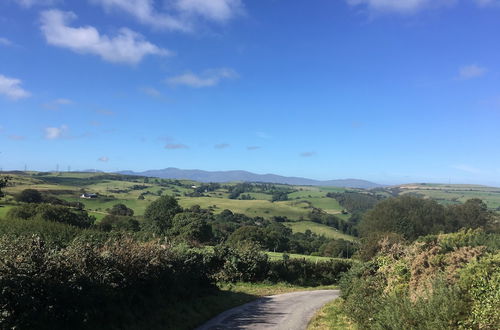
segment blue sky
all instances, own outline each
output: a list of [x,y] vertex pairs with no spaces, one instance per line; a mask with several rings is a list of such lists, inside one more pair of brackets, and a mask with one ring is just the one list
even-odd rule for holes
[[0,168],[54,170],[58,164],[60,169],[141,170],[171,167],[217,170],[241,169],[261,173],[301,176],[318,179],[361,178],[383,183],[428,182],[500,184],[500,1],[496,0],[209,0],[58,0],[3,0],[0,5]]

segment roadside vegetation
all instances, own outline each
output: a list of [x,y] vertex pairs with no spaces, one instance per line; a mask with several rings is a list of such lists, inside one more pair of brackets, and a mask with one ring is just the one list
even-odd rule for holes
[[[190,329],[222,311],[264,295],[316,288],[340,284],[343,298],[325,306],[310,324],[314,329],[352,327],[390,329],[413,328],[470,328],[493,329],[499,325],[497,311],[500,307],[498,214],[478,198],[458,203],[446,203],[406,193],[398,194],[391,188],[368,191],[252,183],[210,184],[109,174],[61,173],[28,173],[14,173],[0,178],[0,286],[0,328],[52,328],[112,329],[159,328]],[[251,203],[258,203],[257,214]]]

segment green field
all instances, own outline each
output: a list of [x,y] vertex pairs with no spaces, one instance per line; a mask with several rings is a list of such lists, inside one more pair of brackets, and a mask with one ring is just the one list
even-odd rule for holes
[[[304,259],[315,262],[318,261],[325,261],[334,260],[335,258],[316,256],[305,255],[297,254],[286,254],[292,259]],[[271,260],[283,260],[283,253],[279,252],[266,252]]]
[[457,185],[435,184],[410,184],[399,186],[403,194],[416,194],[424,196],[428,198],[434,199],[443,204],[455,204],[462,203],[473,198],[478,198],[484,201],[487,205],[489,209],[496,210],[500,210],[500,188],[477,185]]
[[331,227],[321,224],[316,223],[311,221],[300,221],[298,222],[291,222],[283,223],[287,226],[292,229],[293,232],[298,232],[305,233],[305,231],[309,229],[312,232],[319,235],[323,235],[326,237],[336,239],[342,239],[350,241],[354,241],[355,239],[354,237],[345,234]]

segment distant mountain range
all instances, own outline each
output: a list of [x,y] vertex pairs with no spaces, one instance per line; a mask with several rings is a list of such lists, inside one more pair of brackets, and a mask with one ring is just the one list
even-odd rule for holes
[[219,182],[219,183],[236,181],[253,182],[260,182],[281,184],[298,185],[325,186],[332,186],[352,188],[358,188],[369,189],[383,186],[366,180],[354,179],[330,180],[322,181],[298,177],[288,177],[272,174],[257,174],[245,171],[214,171],[192,170],[186,170],[175,168],[167,168],[159,170],[150,170],[142,172],[126,171],[116,172],[120,174],[144,176],[171,179],[184,179],[202,182]]

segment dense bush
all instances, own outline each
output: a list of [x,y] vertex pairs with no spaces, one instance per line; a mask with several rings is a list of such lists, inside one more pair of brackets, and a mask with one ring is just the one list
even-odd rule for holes
[[463,230],[457,233],[436,235],[424,237],[409,245],[386,238],[379,242],[378,253],[373,259],[353,267],[340,281],[346,314],[362,328],[385,329],[455,329],[459,328],[486,329],[500,329],[500,318],[497,313],[500,308],[500,255],[497,248],[500,243],[500,234],[488,234],[477,228],[476,230]]
[[212,288],[213,283],[207,271],[210,258],[203,254],[190,251],[176,251],[156,242],[138,243],[126,237],[101,243],[85,240],[76,240],[65,249],[54,249],[49,247],[38,237],[14,239],[5,236],[0,239],[0,304],[0,328],[37,329],[63,329],[72,328],[113,329],[134,328],[133,323],[179,300],[200,295],[204,290]]
[[43,197],[41,193],[37,190],[33,189],[26,189],[22,191],[22,192],[15,196],[16,201],[20,202],[29,203],[40,203],[43,201]]
[[275,282],[285,282],[297,285],[306,286],[331,285],[338,282],[342,274],[350,269],[353,262],[350,260],[336,260],[312,262],[305,259],[289,259],[285,257],[283,260],[271,261],[269,264],[269,271],[266,278],[268,281]]
[[7,218],[12,219],[32,220],[34,219],[64,223],[83,228],[88,228],[94,223],[95,219],[94,217],[88,215],[87,211],[74,209],[64,206],[47,204],[43,203],[41,204],[26,204],[10,209],[7,214]]
[[445,206],[438,204],[435,200],[425,199],[407,195],[400,197],[387,199],[380,202],[364,216],[359,226],[363,237],[377,233],[394,233],[402,235],[406,239],[412,241],[424,235],[455,232],[463,228],[487,228],[493,224],[494,220],[494,216],[492,212],[488,210],[486,204],[482,201],[478,199],[471,199],[460,205],[455,205]]

